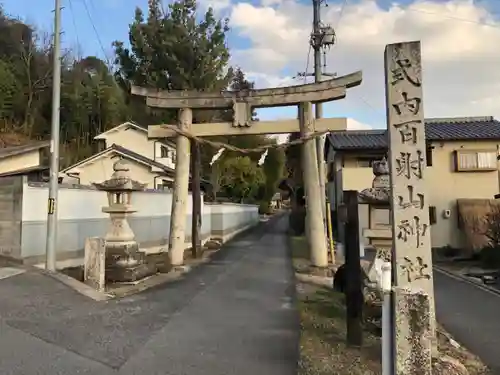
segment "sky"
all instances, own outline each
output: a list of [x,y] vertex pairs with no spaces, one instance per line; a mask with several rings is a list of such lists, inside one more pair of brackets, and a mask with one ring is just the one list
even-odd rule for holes
[[[334,27],[337,37],[336,43],[326,54],[326,70],[340,76],[360,70],[364,73],[362,86],[349,89],[345,99],[325,104],[324,117],[347,117],[351,128],[385,128],[383,55],[386,44],[403,41],[422,40],[424,111],[426,117],[489,116],[500,117],[500,0],[475,1],[469,0],[406,0],[398,2],[383,0],[330,0],[322,9],[322,21]],[[229,17],[231,29],[228,42],[232,55],[232,65],[241,67],[250,79],[255,81],[258,88],[284,86],[304,83],[303,79],[294,78],[299,71],[312,70],[312,53],[308,54],[309,47],[308,40],[312,22],[312,6],[310,1],[298,0],[199,0],[201,10],[212,5],[218,17]],[[113,55],[111,44],[114,40],[128,41],[128,25],[133,21],[135,7],[147,10],[147,0],[62,0],[63,47],[77,48],[82,55],[94,55],[109,59]],[[54,0],[0,0],[6,12],[49,32],[52,28]],[[258,114],[261,119],[295,118],[296,108],[287,107],[260,110]]]

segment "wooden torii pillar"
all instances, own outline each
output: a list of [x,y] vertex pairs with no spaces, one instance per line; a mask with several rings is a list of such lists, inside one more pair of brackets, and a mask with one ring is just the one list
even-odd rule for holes
[[[217,92],[189,91],[163,91],[132,86],[131,94],[146,97],[146,104],[150,107],[179,109],[178,128],[198,137],[224,135],[274,134],[300,132],[303,137],[316,132],[321,132],[345,130],[347,126],[346,118],[315,119],[312,110],[312,103],[321,103],[345,98],[347,89],[361,84],[362,72],[357,72],[323,82],[294,86],[233,92],[229,91]],[[328,255],[322,209],[318,169],[315,141],[311,138],[302,144],[302,164],[307,206],[308,243],[310,250],[312,265],[325,268],[328,264]],[[180,135],[176,139],[177,157],[169,240],[169,255],[173,266],[182,265],[184,260],[185,228],[189,178],[190,144],[189,139]],[[299,105],[300,118],[280,121],[251,121],[252,108]],[[233,122],[192,124],[192,109],[233,109]],[[148,137],[154,139],[168,138],[176,136],[176,132],[160,125],[148,126]]]

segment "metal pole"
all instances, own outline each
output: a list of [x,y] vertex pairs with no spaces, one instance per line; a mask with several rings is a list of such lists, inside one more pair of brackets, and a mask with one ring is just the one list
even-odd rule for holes
[[384,262],[381,269],[380,287],[383,294],[382,321],[382,375],[393,375],[393,349],[391,316],[392,312],[392,308],[391,293],[392,287],[391,262]]
[[59,163],[60,109],[61,53],[60,35],[61,13],[61,0],[55,0],[54,21],[53,58],[53,81],[52,104],[51,135],[50,149],[51,153],[49,194],[48,201],[47,234],[46,243],[46,269],[52,271],[56,270],[57,229],[57,207]]
[[[318,40],[321,33],[321,0],[313,0],[313,34],[315,35],[313,44],[314,54],[314,75],[316,83],[321,82],[322,78],[321,55],[322,40]],[[324,224],[326,217],[326,195],[325,174],[324,151],[324,140],[322,136],[318,136],[315,141],[319,174],[320,192],[320,196],[322,204],[322,211]],[[323,117],[322,104],[318,102],[315,106],[315,116],[317,120]]]

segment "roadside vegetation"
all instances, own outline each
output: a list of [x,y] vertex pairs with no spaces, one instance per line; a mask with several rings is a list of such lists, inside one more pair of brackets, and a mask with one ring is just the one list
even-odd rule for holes
[[[374,329],[373,322],[365,321],[364,339],[363,348],[350,347],[346,345],[346,329],[344,296],[328,287],[297,281],[297,295],[301,324],[299,375],[369,375],[381,374],[381,349],[380,330]],[[493,375],[477,357],[462,347],[457,347],[454,341],[450,341],[451,336],[440,326],[438,332],[438,347],[440,355],[454,361],[459,361],[469,375]],[[290,244],[295,270],[303,273],[309,258],[309,251],[304,237],[290,237]],[[463,374],[444,367],[439,367],[439,375]]]

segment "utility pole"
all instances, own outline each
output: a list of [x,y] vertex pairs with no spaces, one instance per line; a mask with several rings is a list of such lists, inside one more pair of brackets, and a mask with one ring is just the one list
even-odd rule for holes
[[53,81],[52,104],[51,133],[50,149],[51,153],[50,175],[47,226],[46,249],[46,269],[50,271],[56,271],[57,230],[57,205],[58,189],[59,167],[60,110],[61,52],[61,0],[55,0],[54,19],[53,58]]
[[[321,5],[327,0],[313,0],[313,31],[310,37],[310,44],[314,51],[314,74],[307,72],[299,73],[298,76],[314,76],[316,82],[321,82],[324,76],[336,77],[335,73],[322,72],[323,68],[321,58],[325,48],[330,47],[335,43],[335,34],[333,28],[327,25],[323,25],[321,21]],[[322,204],[323,221],[326,225],[326,211],[326,182],[325,173],[324,150],[324,137],[316,137],[316,151],[320,185],[320,197]],[[315,104],[315,117],[318,119],[323,118],[322,103]]]
[[[311,41],[314,52],[314,75],[316,83],[321,82],[322,78],[321,54],[322,50],[322,38],[320,37],[321,33],[321,0],[313,0],[313,34],[311,37]],[[323,136],[318,136],[316,139],[316,147],[317,159],[319,174],[321,206],[322,206],[323,222],[326,227],[326,189],[325,174],[324,151],[324,143]],[[315,106],[315,116],[317,120],[323,117],[322,104],[318,102]]]

